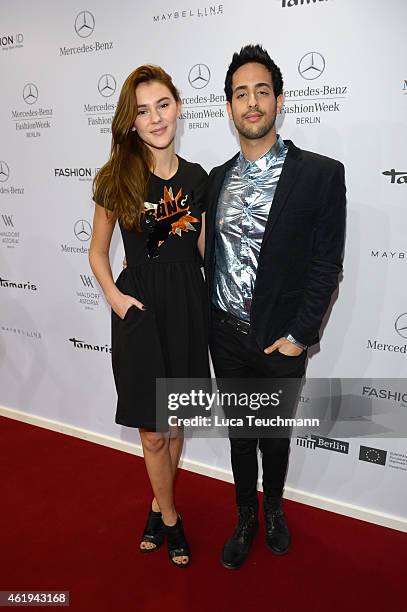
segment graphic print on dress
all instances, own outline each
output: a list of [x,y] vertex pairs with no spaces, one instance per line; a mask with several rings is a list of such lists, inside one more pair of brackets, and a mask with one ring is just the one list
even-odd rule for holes
[[171,234],[182,237],[182,232],[195,231],[197,229],[191,223],[199,223],[199,219],[193,217],[190,213],[190,205],[191,197],[187,194],[182,199],[182,187],[174,198],[172,188],[164,187],[164,197],[160,199],[159,203],[144,202],[143,218],[141,222],[142,228],[149,232],[149,236],[147,244],[147,253],[149,258],[155,258],[159,256],[159,248]]

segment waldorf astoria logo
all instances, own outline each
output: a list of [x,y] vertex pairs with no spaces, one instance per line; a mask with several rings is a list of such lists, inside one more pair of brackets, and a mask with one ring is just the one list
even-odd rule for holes
[[2,244],[8,248],[14,248],[18,246],[20,241],[20,233],[17,229],[15,225],[14,215],[4,213],[0,215],[0,239]]
[[23,282],[2,278],[0,275],[0,288],[15,289],[20,289],[28,291],[37,291],[37,285],[33,284],[29,281]]
[[69,45],[60,46],[59,51],[59,56],[71,56],[80,55],[84,53],[100,52],[112,50],[114,47],[114,41],[109,41],[91,40],[96,29],[96,19],[94,14],[87,10],[81,10],[74,19],[73,31],[79,39],[83,39],[83,43],[81,45],[77,45],[67,46]]
[[156,23],[176,21],[182,21],[186,19],[205,18],[222,16],[224,13],[224,8],[223,4],[212,4],[208,6],[195,6],[186,8],[184,7],[170,8],[172,9],[167,8],[165,13],[156,13],[152,15],[152,20]]
[[23,48],[24,38],[23,33],[11,34],[4,34],[0,33],[0,49],[3,51],[8,51],[19,48]]
[[91,274],[80,274],[79,277],[80,281],[79,285],[79,289],[75,292],[78,299],[78,303],[86,310],[94,310],[99,307],[101,295],[98,289],[98,286],[94,276]]
[[392,184],[407,184],[407,170],[405,171],[396,171],[394,168],[390,170],[383,171],[382,174],[390,179],[389,182]]
[[343,454],[349,454],[349,443],[347,442],[320,436],[308,435],[310,436],[297,436],[297,446],[313,450],[320,449],[337,452]]
[[91,352],[96,352],[108,354],[112,352],[111,348],[107,344],[103,345],[92,344],[84,340],[73,337],[69,339],[75,349],[88,351]]
[[[303,125],[314,124],[320,124],[328,114],[341,112],[349,91],[348,84],[326,81],[326,71],[328,63],[326,58],[320,51],[306,51],[299,59],[295,79],[293,76],[293,86],[284,90],[284,103],[281,112],[296,119],[294,123]],[[308,80],[309,84],[303,83]]]
[[51,122],[53,118],[53,109],[49,107],[45,107],[39,104],[40,96],[38,87],[35,83],[29,82],[22,87],[22,99],[26,106],[22,109],[11,109],[11,119],[15,125],[15,129],[27,137],[40,137],[44,131],[52,127]]

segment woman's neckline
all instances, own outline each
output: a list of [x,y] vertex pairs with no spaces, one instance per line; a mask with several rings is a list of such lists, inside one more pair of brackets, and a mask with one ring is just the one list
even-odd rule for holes
[[159,176],[153,172],[151,172],[152,176],[162,181],[169,181],[173,179],[178,173],[180,169],[181,162],[181,158],[176,154],[176,157],[178,161],[178,164],[176,169],[173,175],[172,175],[168,178],[163,178]]

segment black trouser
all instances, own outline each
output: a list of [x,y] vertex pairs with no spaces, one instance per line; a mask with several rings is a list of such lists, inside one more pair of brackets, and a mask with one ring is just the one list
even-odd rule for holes
[[[210,338],[210,349],[216,377],[220,379],[279,378],[291,378],[298,379],[298,390],[305,371],[306,351],[297,357],[287,357],[276,351],[267,356],[257,344],[251,329],[248,334],[242,333],[227,321],[218,310],[213,310]],[[266,496],[277,499],[282,496],[287,469],[290,441],[289,437],[236,438],[234,433],[230,438],[232,467],[236,489],[236,501],[239,506],[258,506],[257,487],[258,471],[257,446],[262,451],[263,489]]]

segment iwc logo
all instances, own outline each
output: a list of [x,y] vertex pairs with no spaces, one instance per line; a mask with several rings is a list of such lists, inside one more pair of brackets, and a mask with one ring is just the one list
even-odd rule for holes
[[104,74],[99,78],[98,85],[98,90],[100,94],[104,97],[111,97],[115,93],[116,89],[116,81],[114,76],[110,74]]
[[309,52],[302,57],[298,65],[298,70],[300,74],[304,79],[309,80],[315,80],[321,76],[325,69],[325,59],[320,53],[316,52]]
[[204,64],[196,64],[189,70],[188,80],[191,86],[196,89],[202,89],[206,87],[209,83],[210,79],[210,71],[208,66]]
[[86,38],[90,36],[93,32],[95,28],[95,19],[92,13],[86,10],[81,12],[76,16],[75,23],[75,30],[76,34],[82,38]]

